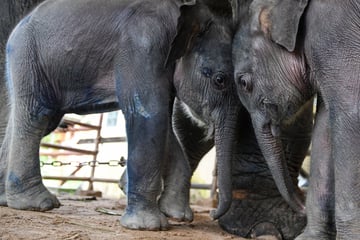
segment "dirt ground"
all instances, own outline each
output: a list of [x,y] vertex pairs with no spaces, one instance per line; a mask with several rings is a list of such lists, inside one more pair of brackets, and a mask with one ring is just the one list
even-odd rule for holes
[[170,230],[158,232],[146,231],[138,231],[128,230],[120,226],[118,219],[125,207],[125,201],[119,201],[99,198],[95,200],[85,200],[81,197],[67,196],[59,198],[63,206],[59,208],[46,212],[21,211],[5,207],[0,207],[0,240],[11,240],[24,239],[28,240],[39,239],[83,240],[132,239],[140,239],[153,240],[157,239],[186,240],[190,240],[244,239],[230,234],[220,229],[216,221],[212,221],[209,216],[209,207],[197,205],[192,205],[196,217],[192,223],[180,223],[170,221],[171,225]]

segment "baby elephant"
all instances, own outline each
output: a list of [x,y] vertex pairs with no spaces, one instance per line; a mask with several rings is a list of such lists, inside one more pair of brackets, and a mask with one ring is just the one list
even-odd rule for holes
[[258,0],[246,1],[234,0],[234,16],[240,21],[235,35],[233,52],[235,61],[235,73],[239,95],[245,107],[249,110],[257,137],[263,153],[271,169],[278,187],[289,203],[296,209],[301,211],[305,210],[289,180],[284,153],[285,149],[280,140],[282,136],[281,127],[290,123],[312,103],[313,96],[317,95],[317,110],[313,128],[310,184],[306,202],[307,226],[297,240],[321,239],[360,239],[360,187],[359,183],[360,169],[360,117],[360,76],[359,72],[360,66],[359,56],[360,52],[360,1],[284,0]]
[[[232,58],[228,51],[223,52],[217,48],[231,45],[231,32],[226,21],[215,15],[204,4],[177,0],[125,0],[103,1],[94,0],[62,1],[49,0],[40,5],[19,23],[10,36],[6,47],[8,90],[10,97],[10,116],[0,154],[0,204],[19,209],[46,211],[60,205],[59,201],[43,186],[39,165],[39,145],[42,137],[54,130],[65,113],[87,114],[121,109],[125,115],[128,144],[128,184],[127,189],[128,205],[120,223],[127,228],[155,230],[165,229],[169,226],[165,215],[171,216],[175,213],[161,212],[157,200],[162,188],[162,176],[173,175],[165,173],[166,164],[169,159],[181,166],[181,170],[184,174],[180,180],[164,177],[165,192],[175,181],[183,190],[188,188],[188,176],[191,172],[182,149],[173,132],[171,124],[173,103],[176,95],[190,107],[195,100],[201,101],[204,107],[193,112],[203,111],[214,119],[214,133],[217,152],[219,174],[220,202],[215,217],[221,216],[231,204],[231,185],[230,172],[232,129],[237,110],[228,99],[232,90],[230,78],[232,70],[231,61],[224,61],[223,55]],[[169,206],[165,201],[176,201],[183,207],[175,215],[186,215],[187,202],[165,193],[164,206]],[[182,60],[177,64],[176,73],[174,61],[182,56]]]

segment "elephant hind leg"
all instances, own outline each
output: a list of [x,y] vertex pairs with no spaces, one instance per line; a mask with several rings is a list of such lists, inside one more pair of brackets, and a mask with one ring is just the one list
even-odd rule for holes
[[7,206],[6,194],[5,187],[7,171],[8,160],[7,159],[7,143],[3,144],[2,143],[0,150],[0,206]]
[[169,131],[169,150],[168,157],[163,177],[164,184],[164,188],[159,201],[160,210],[168,217],[172,218],[179,221],[193,221],[193,213],[190,207],[189,199],[190,197],[190,182],[192,174],[188,161],[177,139],[173,132],[174,131]]
[[40,65],[39,55],[35,43],[31,41],[33,33],[28,30],[26,24],[16,27],[8,40],[6,53],[7,61],[6,66],[7,68],[8,88],[10,103],[10,111],[9,120],[0,154],[1,158],[1,162],[7,162],[7,167],[2,173],[7,205],[12,208],[21,209],[44,211],[60,206],[59,201],[46,188],[43,184],[40,171],[39,156],[39,150],[41,138],[45,135],[54,124],[50,122],[57,119],[57,111],[53,103],[56,99],[51,93],[50,81],[44,81],[52,79],[46,79]]
[[6,182],[6,195],[7,205],[12,208],[30,210],[45,211],[61,205],[55,196],[49,192],[43,184],[40,171],[39,156],[39,148],[41,139],[48,129],[52,113],[51,111],[34,112],[32,109],[38,109],[26,105],[29,99],[25,100],[21,99],[12,105],[12,109],[10,117],[11,121],[10,125],[7,129],[3,151],[7,152],[8,156],[8,164]]
[[214,143],[213,139],[207,139],[205,129],[199,126],[192,118],[191,120],[183,108],[180,100],[176,99],[174,103],[172,125],[173,123],[173,130],[170,134],[172,140],[170,146],[169,160],[164,175],[164,188],[160,200],[159,199],[160,208],[165,215],[180,221],[193,221],[193,213],[190,207],[190,185],[191,177],[203,156],[213,147]]
[[303,233],[295,239],[297,240],[318,239],[336,239],[336,231],[334,215],[335,196],[334,195],[334,187],[332,182],[334,177],[334,167],[331,161],[331,149],[329,129],[329,114],[319,95],[318,98],[318,105],[312,141],[310,185],[308,190],[306,202],[307,214],[307,224]]

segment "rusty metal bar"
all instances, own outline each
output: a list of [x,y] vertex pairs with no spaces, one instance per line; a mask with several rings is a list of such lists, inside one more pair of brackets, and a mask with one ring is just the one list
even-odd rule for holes
[[[99,122],[98,124],[99,128],[97,130],[97,135],[95,141],[95,150],[96,154],[94,155],[93,156],[93,160],[94,162],[95,163],[97,159],[97,154],[99,150],[99,147],[101,135],[101,128],[103,120],[103,114],[100,114]],[[95,169],[96,165],[94,164],[93,165],[91,168],[91,179],[95,178],[94,177],[95,173]],[[91,180],[89,182],[88,191],[93,191],[93,181]]]
[[[99,130],[101,129],[101,125],[94,125],[80,122],[73,120],[67,119],[63,119],[63,122],[68,123],[66,124],[77,125],[82,126],[90,129]],[[102,117],[102,114],[101,115]]]
[[[125,137],[111,137],[105,138],[101,137],[99,141],[101,142],[99,143],[107,143],[122,142],[126,142],[127,140],[127,138]],[[87,138],[85,139],[81,139],[76,143],[79,144],[94,144],[96,140],[97,139]]]
[[[65,181],[69,180],[78,181],[86,181],[91,182],[89,181],[95,182],[114,183],[119,183],[119,179],[113,179],[101,178],[89,177],[69,176],[44,176],[41,178],[48,180],[60,180]],[[190,188],[197,189],[211,190],[212,186],[212,184],[200,184],[192,183]]]
[[[40,152],[41,155],[57,156],[64,155],[92,155],[94,164],[96,162],[98,151],[99,153],[99,144],[106,142],[121,142],[126,141],[126,137],[103,139],[101,136],[101,131],[103,119],[103,114],[100,114],[99,125],[95,125],[84,123],[78,122],[74,120],[64,119],[63,122],[67,124],[73,126],[65,131],[72,131],[97,130],[97,135],[95,139],[91,139],[91,143],[95,144],[95,149],[94,151],[76,148],[74,148],[56,144],[45,143],[41,143],[41,147],[65,150],[66,151],[60,151],[56,153],[52,153]],[[80,170],[82,166],[79,167],[72,172],[70,176],[43,176],[43,179],[50,180],[60,180],[62,186],[67,180],[80,181],[84,181],[89,182],[88,190],[91,191],[93,190],[93,182],[118,183],[120,179],[94,178],[96,164],[91,165],[91,166],[91,172],[90,177],[83,177],[75,176],[76,172]],[[210,190],[214,193],[214,188],[213,184],[201,184],[191,183],[191,189],[201,189]],[[85,139],[80,143],[90,143],[89,139]],[[79,126],[82,128],[73,128],[74,124]]]
[[56,180],[69,181],[67,180],[80,181],[97,182],[113,183],[117,183],[120,181],[116,179],[113,179],[100,178],[88,177],[70,176],[44,176],[41,178],[48,180]]
[[54,132],[59,133],[73,132],[88,131],[95,131],[98,129],[92,129],[85,127],[77,127],[61,128],[60,127],[56,129],[55,128]]
[[61,149],[65,150],[79,153],[87,155],[96,155],[97,153],[97,151],[86,150],[82,149],[74,148],[66,146],[55,144],[45,143],[41,143],[41,147],[44,147],[57,149]]
[[69,151],[53,152],[49,152],[41,151],[39,154],[42,156],[59,157],[57,156],[66,156],[77,155],[75,156],[83,155],[82,153]]
[[203,184],[191,183],[191,188],[194,189],[198,189],[211,190],[212,188],[212,184]]

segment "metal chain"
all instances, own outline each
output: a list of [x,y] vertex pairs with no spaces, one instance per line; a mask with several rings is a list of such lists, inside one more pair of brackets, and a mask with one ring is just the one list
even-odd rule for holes
[[126,159],[123,157],[121,157],[120,160],[111,160],[103,162],[97,161],[80,162],[78,161],[64,162],[56,160],[51,162],[40,161],[40,167],[42,167],[46,165],[49,166],[59,167],[64,166],[71,165],[69,166],[78,167],[89,166],[91,167],[103,165],[114,166],[119,166],[124,167],[126,164]]

